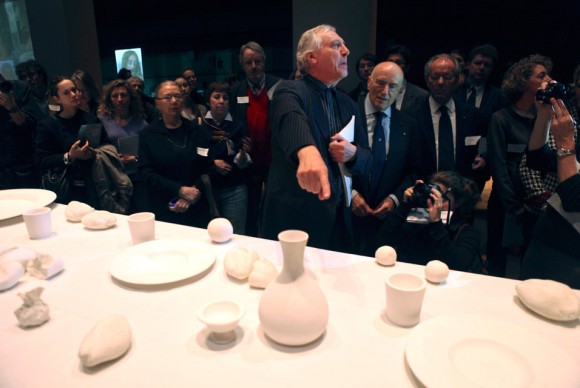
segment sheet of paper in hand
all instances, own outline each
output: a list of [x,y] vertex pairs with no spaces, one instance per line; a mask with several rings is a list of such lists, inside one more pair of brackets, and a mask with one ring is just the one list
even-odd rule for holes
[[100,146],[101,140],[102,124],[87,124],[81,126],[79,132],[79,138],[83,146],[88,139],[90,148],[95,148]]

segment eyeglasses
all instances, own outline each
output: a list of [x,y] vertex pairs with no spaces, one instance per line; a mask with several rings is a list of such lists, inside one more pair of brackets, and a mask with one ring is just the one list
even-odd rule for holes
[[175,94],[171,95],[165,95],[157,98],[155,99],[167,101],[168,102],[175,98],[176,101],[180,101],[184,98],[183,97],[182,95]]

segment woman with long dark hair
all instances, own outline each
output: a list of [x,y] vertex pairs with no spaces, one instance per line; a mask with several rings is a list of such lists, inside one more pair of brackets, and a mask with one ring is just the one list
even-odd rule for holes
[[72,74],[71,78],[77,87],[80,93],[80,108],[94,116],[96,113],[99,105],[101,93],[90,73],[83,70],[77,70]]
[[[82,125],[98,123],[97,117],[80,109],[80,99],[81,93],[71,78],[64,76],[56,76],[50,82],[49,89],[51,104],[60,107],[60,111],[53,116],[48,117],[38,123],[36,142],[36,162],[42,175],[52,169],[66,169],[69,177],[70,187],[68,193],[59,193],[58,202],[67,203],[71,200],[76,200],[87,203],[94,207],[99,207],[99,202],[92,184],[91,171],[91,164],[96,152],[89,146],[89,141],[80,141],[79,132]],[[106,132],[102,130],[100,139],[101,143],[108,142]]]

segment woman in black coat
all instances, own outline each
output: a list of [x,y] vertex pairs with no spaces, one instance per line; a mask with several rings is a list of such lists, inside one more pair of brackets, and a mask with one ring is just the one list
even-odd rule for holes
[[165,81],[158,86],[156,92],[156,105],[162,117],[154,121],[140,133],[139,156],[139,170],[146,184],[148,192],[148,210],[154,212],[158,220],[205,228],[209,220],[209,208],[207,198],[208,172],[213,164],[209,156],[210,136],[200,125],[181,117],[182,96],[179,86],[173,81]]
[[[51,80],[49,88],[51,97],[51,105],[61,108],[56,114],[38,122],[36,141],[36,163],[42,175],[50,170],[59,171],[66,169],[69,177],[70,186],[67,193],[58,193],[57,202],[64,203],[75,200],[87,203],[94,207],[100,207],[99,202],[92,183],[91,166],[95,156],[95,152],[89,145],[89,141],[82,142],[79,138],[79,131],[82,125],[98,123],[97,117],[83,111],[80,107],[80,99],[81,93],[70,78],[63,76],[57,76]],[[101,133],[100,143],[108,142],[108,138],[104,129]]]

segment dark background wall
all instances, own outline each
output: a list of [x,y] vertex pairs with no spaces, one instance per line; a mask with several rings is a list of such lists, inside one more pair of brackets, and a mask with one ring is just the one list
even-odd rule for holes
[[551,57],[554,63],[553,77],[564,82],[571,82],[574,69],[580,62],[580,0],[552,0],[548,1],[510,0],[461,1],[457,0],[438,1],[405,0],[407,1],[379,1],[379,7],[377,27],[377,54],[383,53],[385,46],[394,42],[407,45],[412,49],[415,59],[410,78],[423,85],[423,65],[431,55],[456,49],[460,49],[467,55],[470,49],[480,44],[491,43],[498,49],[500,66],[495,72],[495,82],[499,83],[500,73],[507,69],[507,65],[533,53],[537,53]]
[[[292,31],[292,0],[247,0],[243,1],[221,0],[206,1],[165,0],[94,0],[94,8],[103,81],[114,76],[113,58],[115,49],[138,47],[143,49],[145,69],[161,73],[160,77],[172,76],[185,64],[194,64],[208,56],[213,50],[229,53],[233,71],[242,71],[236,62],[239,46],[249,40],[256,40],[266,48],[268,55],[268,71],[284,77],[288,76],[294,67]],[[500,52],[500,67],[495,76],[496,84],[508,64],[532,53],[539,53],[552,57],[554,64],[554,78],[570,83],[573,70],[580,61],[580,0],[553,0],[546,2],[515,0],[487,0],[483,2],[451,0],[446,1],[422,0],[355,0],[377,2],[377,22],[376,53],[381,56],[387,45],[394,43],[405,44],[411,48],[415,57],[410,79],[423,86],[422,68],[425,61],[432,55],[458,48],[466,53],[474,46],[484,43],[494,44]],[[317,23],[332,22],[332,13],[341,12],[328,8],[328,2],[319,2],[312,0],[313,15],[320,15]],[[162,65],[151,58],[163,56],[177,59],[178,64],[173,67],[166,63]],[[202,77],[212,78],[213,66],[206,66],[201,69]],[[357,58],[351,58],[352,65],[349,77],[355,79],[354,64]]]

